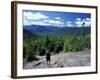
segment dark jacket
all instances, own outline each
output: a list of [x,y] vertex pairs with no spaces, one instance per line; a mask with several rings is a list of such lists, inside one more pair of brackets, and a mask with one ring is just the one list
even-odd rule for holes
[[49,61],[50,61],[50,55],[51,57],[50,53],[46,53],[46,60]]

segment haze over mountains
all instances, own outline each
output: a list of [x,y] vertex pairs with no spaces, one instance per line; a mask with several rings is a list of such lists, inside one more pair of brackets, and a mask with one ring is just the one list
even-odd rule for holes
[[75,36],[86,34],[84,35],[90,34],[90,31],[91,27],[63,27],[51,26],[47,26],[33,25],[24,25],[23,28],[23,36],[26,37],[37,35],[39,36],[48,35],[53,35],[66,36],[74,36],[77,35]]

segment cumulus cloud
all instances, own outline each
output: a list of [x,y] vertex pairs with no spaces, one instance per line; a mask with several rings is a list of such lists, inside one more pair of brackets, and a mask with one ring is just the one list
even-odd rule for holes
[[86,18],[86,21],[91,21],[91,19],[90,18]]
[[66,27],[83,27],[83,22],[84,24],[85,22],[84,27],[90,27],[91,25],[91,19],[89,18],[85,18],[83,19],[79,18],[79,17],[71,21],[67,20],[65,22],[63,18],[62,20],[62,18],[58,16],[59,17],[55,17],[51,18],[44,14],[39,12],[34,12],[36,13],[30,12],[23,12],[24,24],[25,25],[37,25],[50,26]]
[[91,25],[91,19],[89,18],[82,19],[80,18],[76,18],[76,21],[74,22],[76,27],[83,27],[83,23],[84,23],[84,27],[90,27]]
[[41,13],[37,12],[38,13],[29,12],[25,12],[23,13],[24,17],[24,25],[46,25],[59,26],[59,27],[63,26],[64,22],[62,21],[60,17],[56,17],[53,19],[51,19],[47,16]]
[[30,25],[30,22],[28,20],[24,20],[24,25]]
[[42,22],[38,21],[33,21],[32,23],[33,25],[37,25],[38,23],[38,25],[49,26],[51,24],[43,22],[41,21]]
[[48,20],[43,20],[44,23],[47,24],[54,26],[62,27],[64,23],[64,22],[60,20],[50,19],[46,19]]
[[75,24],[76,27],[82,27],[83,25],[82,26],[83,22],[81,21],[76,21]]
[[61,18],[60,17],[56,17],[55,19],[60,20]]
[[46,19],[49,17],[38,12],[37,13],[27,12],[22,13],[24,14],[24,19],[33,20]]
[[73,23],[71,21],[67,21],[66,26],[69,27],[74,27]]
[[83,23],[84,25],[84,27],[90,27],[91,25],[91,18],[83,18],[85,19],[78,18],[74,19],[76,20],[71,21],[67,21],[66,24],[67,27],[83,27]]
[[85,23],[84,27],[85,26],[88,26],[86,27],[91,26],[91,19],[90,18],[86,18]]
[[81,21],[81,18],[76,18],[76,21]]
[[49,20],[49,23],[54,24],[61,24],[63,22],[56,20]]

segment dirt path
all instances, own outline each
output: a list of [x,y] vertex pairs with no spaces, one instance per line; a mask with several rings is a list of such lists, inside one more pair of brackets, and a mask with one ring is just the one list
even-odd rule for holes
[[90,63],[91,60],[90,57],[91,56],[90,51],[82,51],[80,52],[76,52],[72,53],[74,52],[62,53],[54,55],[51,56],[51,61],[50,65],[47,65],[45,58],[45,56],[39,57],[39,60],[37,61],[28,62],[24,64],[24,69],[29,69],[44,68],[55,68],[70,67],[75,67],[79,66],[77,67],[82,66],[90,66],[91,61]]

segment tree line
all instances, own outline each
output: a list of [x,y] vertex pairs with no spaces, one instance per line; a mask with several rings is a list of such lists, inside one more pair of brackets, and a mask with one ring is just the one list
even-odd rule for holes
[[55,53],[53,54],[57,54],[61,52],[67,53],[65,52],[73,52],[78,51],[87,50],[91,48],[90,35],[80,36],[51,36],[47,35],[45,36],[34,36],[26,38],[23,40],[23,58],[25,58],[27,62],[28,61],[38,60],[39,59],[35,56],[39,55],[40,56],[45,55],[47,49],[51,52]]

